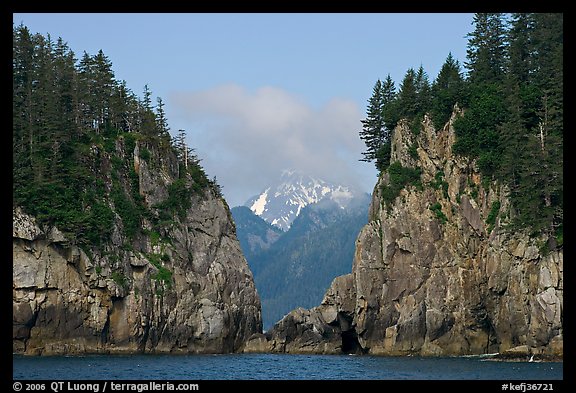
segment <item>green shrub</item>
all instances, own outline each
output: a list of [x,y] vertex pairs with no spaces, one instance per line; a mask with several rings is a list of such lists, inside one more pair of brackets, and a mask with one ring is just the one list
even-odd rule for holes
[[486,220],[486,224],[488,225],[487,231],[489,234],[493,230],[501,205],[500,201],[494,201],[491,206],[491,207],[490,211]]
[[411,144],[408,150],[410,157],[411,157],[415,160],[417,160],[419,158],[417,150],[417,145],[418,144],[414,143],[412,144]]
[[420,135],[422,128],[423,128],[420,117],[418,116],[412,120],[410,128],[411,132],[416,136]]
[[443,224],[447,223],[447,218],[443,212],[442,213],[442,208],[441,203],[437,202],[433,204],[428,208],[435,214],[435,217]]
[[151,153],[150,152],[147,148],[143,147],[141,147],[139,153],[139,157],[143,160],[147,162],[150,162],[151,157]]
[[561,225],[556,229],[555,234],[556,242],[558,247],[559,247],[563,245],[563,225]]
[[152,275],[152,279],[159,281],[165,284],[167,288],[172,288],[172,277],[173,273],[168,269],[162,266],[161,260],[165,260],[166,253],[161,256],[158,254],[151,253],[146,255],[151,264],[157,268],[158,272]]
[[111,275],[112,280],[121,287],[127,290],[129,286],[128,281],[125,275],[124,274],[117,271],[113,271]]
[[395,162],[388,167],[389,181],[389,185],[382,185],[381,190],[382,199],[387,204],[391,204],[400,193],[401,190],[408,185],[413,185],[419,189],[423,188],[420,179],[421,173],[421,168],[417,168],[403,167],[399,162]]
[[158,232],[154,231],[150,231],[148,234],[150,239],[151,245],[154,246],[158,245],[160,241],[160,235]]
[[448,190],[448,184],[444,179],[444,172],[440,170],[435,174],[435,179],[431,182],[431,186],[435,189],[442,189],[444,198],[448,198],[449,197]]
[[138,138],[136,133],[123,133],[122,136],[124,140],[125,152],[128,155],[132,154],[135,148],[136,142]]
[[116,212],[121,218],[126,236],[130,239],[133,239],[139,231],[141,226],[140,220],[141,216],[140,212],[128,198],[118,182],[113,182],[113,186],[111,196],[114,203]]
[[192,189],[187,187],[185,178],[181,178],[176,180],[168,186],[168,197],[160,203],[154,206],[154,207],[160,211],[160,220],[168,220],[170,215],[175,213],[179,215],[182,220],[186,215],[187,210],[191,207],[191,203]]
[[390,164],[391,154],[391,144],[390,139],[382,144],[376,153],[376,166],[379,172],[382,172],[388,168]]
[[121,170],[124,164],[124,160],[119,157],[114,155],[110,159],[111,163],[113,168],[117,171]]
[[160,266],[157,273],[151,277],[154,279],[163,282],[169,290],[172,286],[172,275],[173,273],[171,271],[164,267]]

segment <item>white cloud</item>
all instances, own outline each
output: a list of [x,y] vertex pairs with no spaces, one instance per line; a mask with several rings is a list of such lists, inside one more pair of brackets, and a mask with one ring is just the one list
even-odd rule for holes
[[312,108],[299,97],[276,87],[263,87],[253,92],[234,84],[226,84],[202,91],[176,93],[169,97],[175,112],[185,127],[190,145],[195,148],[208,174],[217,178],[230,205],[235,206],[243,203],[250,197],[259,193],[279,175],[283,169],[292,168],[329,180],[358,186],[367,191],[371,191],[376,179],[373,165],[358,161],[365,146],[358,136],[361,125],[360,120],[363,116],[354,101],[342,99],[333,99],[320,108]]

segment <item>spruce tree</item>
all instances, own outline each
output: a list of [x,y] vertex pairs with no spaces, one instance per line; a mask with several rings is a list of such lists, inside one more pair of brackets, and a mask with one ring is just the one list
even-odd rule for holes
[[153,111],[152,105],[151,94],[152,94],[147,84],[144,87],[143,98],[140,104],[139,117],[139,122],[140,132],[148,136],[157,136],[158,132],[156,128],[156,122],[155,120],[156,116]]
[[115,85],[114,74],[112,70],[112,64],[106,55],[100,50],[93,58],[94,68],[94,74],[93,78],[94,82],[94,92],[96,96],[95,104],[95,111],[97,123],[97,129],[108,122],[110,115],[110,103],[113,93],[113,89]]
[[473,22],[475,26],[475,30],[467,35],[469,38],[467,49],[467,56],[468,62],[464,63],[469,71],[469,77],[471,83],[478,84],[484,82],[488,82],[493,83],[501,80],[504,74],[506,63],[506,34],[505,23],[503,14],[495,13],[478,13],[474,15]]
[[360,137],[365,143],[367,148],[366,151],[362,153],[364,157],[360,161],[370,162],[376,159],[376,153],[384,142],[386,137],[385,132],[385,128],[383,116],[383,94],[381,81],[378,79],[373,88],[373,92],[368,102],[367,115],[365,119],[360,121],[363,125],[362,129],[360,132]]
[[158,129],[158,135],[164,138],[169,138],[169,128],[164,109],[164,105],[163,101],[161,97],[157,97],[156,118],[156,122]]
[[412,119],[418,112],[418,93],[416,85],[416,73],[413,68],[409,68],[406,73],[401,84],[397,99],[398,99],[397,105],[399,118],[403,118]]
[[430,110],[433,122],[436,128],[439,129],[449,120],[455,104],[459,104],[461,107],[466,104],[464,79],[463,79],[459,62],[449,53],[440,71],[431,88],[431,99]]
[[96,83],[94,79],[94,60],[88,53],[84,51],[78,65],[78,92],[79,98],[77,112],[81,132],[85,133],[96,128],[97,116],[96,87]]
[[422,65],[421,64],[416,72],[414,82],[416,93],[417,98],[415,112],[419,116],[424,114],[425,112],[429,110],[431,99],[431,95],[429,78]]
[[383,116],[385,128],[389,136],[385,139],[390,139],[391,131],[395,128],[397,123],[399,119],[395,105],[397,94],[394,82],[389,73],[382,84],[383,112]]
[[534,58],[534,22],[533,14],[521,13],[512,14],[511,26],[508,31],[507,42],[508,40],[508,60],[507,75],[509,79],[513,78],[516,83],[529,83],[534,76],[535,69]]
[[383,133],[383,142],[376,152],[376,168],[380,171],[382,171],[390,165],[391,153],[391,145],[392,133],[399,119],[396,108],[397,96],[395,85],[389,73],[382,84],[382,115],[384,124]]
[[30,172],[31,156],[33,149],[33,127],[34,121],[32,108],[34,72],[34,57],[35,47],[32,36],[27,27],[20,25],[13,30],[13,146],[14,172],[22,175],[18,179],[24,178],[24,172]]

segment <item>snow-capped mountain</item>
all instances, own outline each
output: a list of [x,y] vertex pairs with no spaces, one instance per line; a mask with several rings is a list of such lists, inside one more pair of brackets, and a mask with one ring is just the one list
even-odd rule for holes
[[294,220],[305,206],[325,200],[330,200],[336,203],[340,208],[345,208],[358,192],[347,186],[333,184],[301,173],[293,170],[284,170],[281,175],[277,184],[272,185],[256,196],[252,198],[245,203],[254,213],[273,225],[285,231],[289,229]]

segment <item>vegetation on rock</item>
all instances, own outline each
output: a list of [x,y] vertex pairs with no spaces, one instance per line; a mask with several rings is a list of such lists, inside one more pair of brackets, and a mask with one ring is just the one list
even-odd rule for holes
[[[50,36],[31,34],[27,27],[20,25],[13,28],[13,205],[20,206],[42,224],[55,225],[62,230],[73,243],[90,246],[97,245],[111,237],[116,215],[120,218],[125,236],[133,242],[143,234],[143,228],[151,227],[157,232],[170,221],[173,214],[183,218],[190,207],[190,195],[210,191],[219,195],[219,188],[216,182],[208,179],[195,154],[185,143],[185,132],[180,130],[179,138],[171,138],[161,98],[156,108],[152,107],[150,89],[145,86],[142,100],[126,88],[126,83],[115,79],[110,60],[100,51],[94,56],[85,53],[78,62],[73,52],[60,37],[55,43]],[[177,178],[168,187],[167,199],[153,205],[148,205],[140,189],[139,166],[143,164],[170,172]],[[176,166],[171,168],[165,163],[174,161]]]

